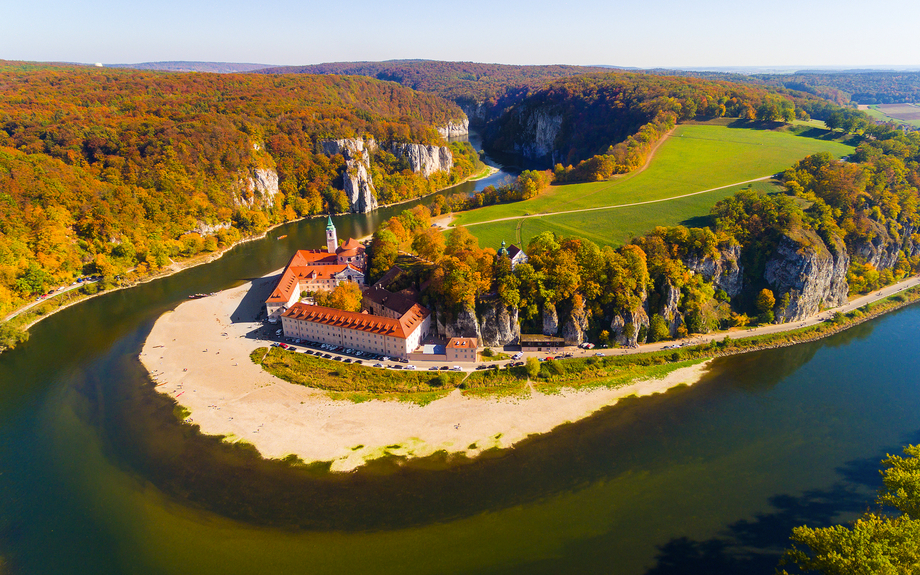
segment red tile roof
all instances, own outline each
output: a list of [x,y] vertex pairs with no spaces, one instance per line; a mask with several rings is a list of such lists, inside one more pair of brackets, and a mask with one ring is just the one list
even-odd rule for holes
[[420,306],[416,306],[406,314],[398,320],[364,313],[352,312],[301,303],[296,303],[281,315],[290,319],[306,321],[382,335],[391,336],[406,339],[417,326],[428,316],[429,312]]
[[446,347],[452,349],[474,349],[474,350],[478,348],[478,341],[474,338],[451,338]]

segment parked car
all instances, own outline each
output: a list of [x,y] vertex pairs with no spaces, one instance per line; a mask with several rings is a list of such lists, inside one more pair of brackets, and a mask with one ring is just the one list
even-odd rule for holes
[[446,366],[442,366],[438,369],[442,370],[446,370],[445,371],[450,369],[449,366],[444,365]]
[[377,363],[373,365],[373,367],[378,368],[382,368],[386,367],[384,365],[380,363]]
[[456,365],[451,368],[451,371],[462,371],[462,369],[460,366],[456,366]]
[[404,369],[409,370],[415,370],[418,368],[414,365],[413,365],[409,364],[411,365],[406,365]]
[[427,369],[430,371],[437,371],[438,369],[438,367],[436,366],[432,366]]
[[289,346],[285,343],[279,343],[279,347],[281,347],[283,349],[287,349]]

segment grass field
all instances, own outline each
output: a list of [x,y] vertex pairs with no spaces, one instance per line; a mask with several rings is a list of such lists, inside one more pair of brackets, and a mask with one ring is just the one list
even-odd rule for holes
[[875,119],[886,122],[891,121],[915,127],[920,127],[920,105],[907,103],[900,104],[882,104],[870,105],[863,110]]
[[[532,200],[484,208],[459,214],[452,224],[469,226],[470,231],[479,238],[481,245],[497,245],[504,239],[509,242],[526,241],[535,234],[548,229],[569,235],[576,234],[602,244],[617,245],[658,225],[703,225],[701,219],[717,201],[734,193],[744,185],[739,185],[689,197],[638,206],[622,207],[581,213],[554,215],[498,222],[491,222],[497,219],[666,199],[763,177],[783,170],[807,155],[824,151],[840,157],[852,152],[853,147],[836,141],[807,136],[826,135],[826,131],[803,126],[805,136],[783,131],[732,128],[720,123],[678,125],[672,136],[661,145],[648,169],[604,182],[555,186]],[[757,182],[755,188],[769,189],[773,186],[765,182]]]

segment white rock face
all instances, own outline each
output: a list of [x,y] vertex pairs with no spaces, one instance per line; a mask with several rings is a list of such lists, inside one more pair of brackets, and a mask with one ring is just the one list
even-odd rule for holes
[[432,145],[426,146],[421,144],[407,143],[393,143],[391,151],[396,157],[403,157],[407,159],[413,172],[421,173],[426,177],[437,171],[449,172],[453,165],[453,158],[451,150],[445,146],[440,147]]
[[237,205],[245,205],[251,208],[255,206],[270,207],[274,206],[274,198],[279,193],[278,182],[278,176],[275,170],[267,168],[259,168],[253,170],[250,175],[243,179],[241,178],[239,182],[240,193],[236,199]]
[[[770,260],[766,263],[764,276],[778,301],[774,311],[777,323],[799,321],[818,312],[823,307],[834,307],[846,303],[849,289],[846,279],[850,259],[843,241],[833,235],[831,250],[813,230],[799,230],[795,235],[785,234],[780,240]],[[788,305],[783,308],[779,303],[784,295],[789,295]]]
[[366,142],[361,138],[349,139],[321,140],[319,144],[324,154],[329,155],[339,154],[343,156],[346,164],[346,168],[343,174],[343,188],[349,199],[351,211],[355,213],[364,213],[377,209],[378,204],[372,178],[369,172],[370,166],[370,159],[368,151],[376,149],[377,145],[372,137]]
[[446,139],[456,137],[468,136],[469,132],[469,118],[465,118],[459,121],[450,120],[445,126],[436,128],[442,137]]

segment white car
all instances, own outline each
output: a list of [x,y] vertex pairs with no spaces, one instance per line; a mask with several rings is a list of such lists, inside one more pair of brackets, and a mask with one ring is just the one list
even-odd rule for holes
[[456,366],[456,365],[451,368],[451,371],[462,371],[462,369],[460,366]]
[[418,368],[414,365],[410,365],[412,364],[404,366],[404,369],[409,370],[415,370]]

